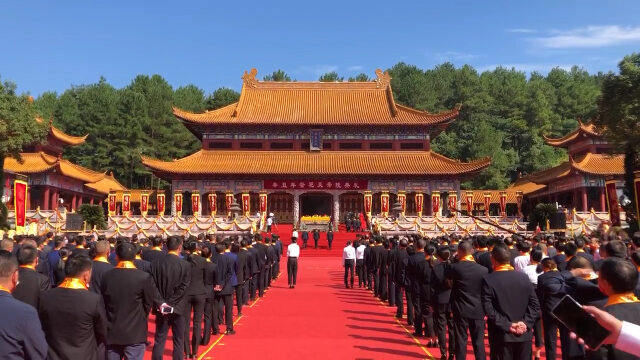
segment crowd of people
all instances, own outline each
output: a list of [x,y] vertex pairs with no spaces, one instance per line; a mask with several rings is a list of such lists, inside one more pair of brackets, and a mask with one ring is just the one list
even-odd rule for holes
[[[439,348],[442,360],[463,360],[467,358],[467,344],[469,339],[476,359],[532,359],[540,359],[543,349],[547,359],[556,359],[559,352],[563,360],[586,359],[637,359],[640,354],[640,333],[636,333],[640,324],[640,284],[638,274],[640,267],[640,232],[631,239],[567,238],[563,236],[539,235],[529,240],[516,235],[512,237],[482,236],[460,237],[454,235],[428,239],[417,235],[387,238],[379,236],[358,235],[356,241],[348,242],[343,252],[344,282],[346,288],[353,288],[355,283],[372,291],[374,296],[397,308],[395,316],[413,327],[413,336],[426,339],[426,347]],[[570,295],[592,313],[598,321],[613,332],[605,346],[595,349],[589,348],[552,315],[552,310],[565,295]],[[489,355],[484,348],[485,330],[488,337]],[[556,349],[559,332],[561,349]],[[617,338],[628,339],[616,345]]]
[[44,236],[15,236],[13,240],[6,237],[0,241],[0,345],[2,359],[143,359],[145,350],[150,345],[147,340],[150,312],[156,317],[152,359],[163,359],[169,327],[172,331],[173,359],[196,358],[199,346],[208,344],[212,335],[220,334],[222,324],[227,335],[234,335],[234,304],[237,318],[242,315],[243,306],[262,296],[279,274],[283,246],[277,235],[233,237],[199,236],[140,239],[136,236],[113,238],[76,236],[67,238],[48,234]]

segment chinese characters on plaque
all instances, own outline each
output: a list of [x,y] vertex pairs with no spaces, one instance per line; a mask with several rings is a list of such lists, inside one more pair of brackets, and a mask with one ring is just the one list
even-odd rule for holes
[[323,130],[321,129],[311,129],[310,132],[310,150],[313,151],[319,151],[323,149],[323,144],[322,140],[323,136]]
[[368,180],[264,180],[264,189],[273,190],[348,190],[363,191],[367,189],[368,184]]

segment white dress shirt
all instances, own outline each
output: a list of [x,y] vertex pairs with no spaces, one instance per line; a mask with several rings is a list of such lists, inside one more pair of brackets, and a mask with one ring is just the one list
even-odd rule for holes
[[289,245],[288,244],[287,253],[287,257],[293,257],[298,258],[300,254],[300,248],[298,244],[297,243],[293,243]]
[[516,257],[514,260],[514,270],[523,272],[525,268],[529,265],[530,261],[530,255],[528,254],[524,254],[526,255],[521,255]]
[[343,267],[345,263],[345,260],[356,260],[356,250],[353,246],[349,245],[347,245],[343,250],[343,254],[342,261]]
[[621,331],[617,340],[616,344],[614,345],[617,349],[633,355],[640,357],[640,326],[624,321],[623,320]]
[[531,283],[537,286],[537,284],[538,276],[542,273],[537,273],[537,269],[538,265],[528,265],[521,271],[524,272],[529,278]]
[[356,250],[356,259],[359,260],[363,260],[364,258],[364,251],[366,247],[365,245],[360,245]]
[[298,233],[297,229],[296,231],[295,229],[292,233],[292,237],[299,238]]

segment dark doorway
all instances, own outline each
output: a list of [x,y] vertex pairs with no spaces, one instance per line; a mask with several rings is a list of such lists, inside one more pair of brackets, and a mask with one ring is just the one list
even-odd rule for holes
[[332,195],[324,193],[307,193],[300,196],[300,204],[301,202],[300,214],[301,216],[312,215],[325,215],[332,216]]

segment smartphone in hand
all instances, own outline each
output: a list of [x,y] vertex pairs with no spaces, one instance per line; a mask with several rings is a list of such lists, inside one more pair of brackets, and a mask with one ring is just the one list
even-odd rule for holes
[[172,314],[174,312],[174,308],[170,306],[166,305],[168,306],[161,307],[161,314]]
[[585,344],[592,350],[597,350],[611,333],[599,324],[593,316],[582,309],[582,306],[569,295],[565,295],[555,307],[552,311],[552,315],[557,319],[571,331],[584,340]]

